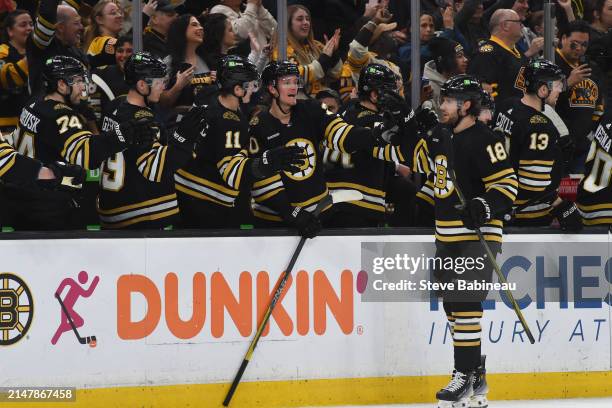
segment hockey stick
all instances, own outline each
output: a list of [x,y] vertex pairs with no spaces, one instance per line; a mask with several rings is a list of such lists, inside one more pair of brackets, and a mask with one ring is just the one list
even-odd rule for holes
[[[286,269],[282,275],[269,305],[258,328],[256,333],[252,340],[238,371],[235,376],[228,392],[223,402],[223,406],[229,406],[231,400],[246,368],[251,358],[261,336],[280,297],[300,253],[307,239],[306,237],[301,237]],[[320,214],[322,210],[336,203],[351,201],[359,201],[364,197],[358,190],[338,190],[332,192],[318,203],[313,213],[316,217]]]
[[512,209],[510,213],[504,215],[504,221],[509,222],[516,218],[516,215],[528,207],[542,202],[548,199],[553,196],[559,190],[555,189],[551,189],[553,190],[546,191],[541,195],[530,200]]
[[88,336],[84,338],[80,336],[74,323],[70,315],[59,294],[55,292],[55,296],[68,320],[71,327],[77,339],[80,344],[87,344],[94,348],[96,342],[96,336]]
[[[474,227],[475,231],[478,237],[480,242],[485,250],[487,256],[498,277],[499,281],[507,287],[507,281],[496,261],[496,259],[484,237],[482,232],[479,227]],[[504,289],[505,294],[511,302],[514,310],[521,323],[525,330],[525,332],[531,344],[535,344],[535,339],[514,297],[509,289]],[[453,169],[450,168],[446,171],[450,179],[454,184],[455,189],[462,206],[465,208],[467,204],[466,200],[459,186]]]

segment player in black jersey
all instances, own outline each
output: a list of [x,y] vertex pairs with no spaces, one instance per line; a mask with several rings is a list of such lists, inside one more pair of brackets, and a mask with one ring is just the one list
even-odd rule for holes
[[250,158],[248,153],[249,143],[248,120],[240,107],[242,102],[247,103],[253,92],[259,88],[259,75],[255,66],[242,57],[230,55],[222,59],[217,77],[220,93],[210,100],[209,104],[202,107],[205,128],[197,142],[194,156],[175,176],[176,189],[178,193],[182,217],[182,225],[187,227],[214,228],[236,227],[239,220],[236,204],[239,197],[250,192],[253,182],[262,178],[278,176],[278,171],[283,170],[290,171],[297,170],[305,157],[302,153],[302,149],[297,147],[280,147],[264,151],[261,158]]
[[[526,91],[521,99],[509,98],[499,104],[494,123],[497,129],[505,136],[506,142],[505,146],[510,156],[510,161],[518,176],[519,191],[514,204],[523,208],[516,212],[514,225],[523,226],[545,226],[550,224],[553,216],[557,218],[562,228],[577,232],[582,226],[580,216],[574,203],[558,198],[557,192],[563,171],[563,152],[560,147],[562,143],[559,130],[554,121],[545,111],[546,102],[554,103],[563,88],[564,74],[558,66],[544,59],[537,59],[529,62],[524,71]],[[556,115],[549,106],[552,115]]]
[[103,164],[101,170],[101,188],[98,199],[97,208],[102,227],[111,229],[126,228],[161,228],[177,223],[179,210],[173,177],[175,170],[188,161],[193,149],[194,131],[185,131],[185,126],[188,122],[197,135],[198,118],[197,112],[188,115],[186,120],[170,138],[166,129],[155,120],[155,114],[148,104],[157,103],[167,80],[166,64],[148,53],[136,53],[125,62],[125,79],[130,89],[126,98],[102,119],[103,130],[114,128],[119,124],[135,135],[133,142],[128,148],[109,157]]
[[[480,83],[470,75],[458,75],[448,80],[441,88],[441,123],[420,149],[426,149],[416,153],[426,157],[427,163],[424,169],[429,171],[434,195],[436,234],[436,258],[470,258],[483,260],[483,267],[462,271],[436,265],[433,273],[440,282],[455,282],[459,279],[490,281],[492,271],[484,259],[485,252],[473,228],[479,227],[495,254],[500,252],[503,226],[500,216],[511,207],[517,192],[516,176],[507,158],[502,139],[478,120],[482,90]],[[444,308],[453,333],[455,371],[449,384],[437,393],[439,407],[472,406],[485,406],[487,387],[481,360],[481,331],[480,322],[483,312],[481,301],[487,293],[464,292],[448,290],[442,293]],[[463,208],[456,192],[457,182],[467,201],[467,207]]]
[[[340,189],[355,189],[360,191],[364,198],[359,201],[339,204],[334,207],[334,215],[326,220],[326,227],[372,227],[379,226],[385,219],[385,186],[388,165],[395,170],[394,165],[373,157],[371,152],[363,151],[353,154],[345,153],[323,146],[323,161],[328,188],[332,191]],[[373,129],[377,122],[381,123],[384,119],[381,111],[380,101],[384,99],[383,94],[387,92],[397,92],[397,81],[395,73],[386,66],[379,64],[370,64],[362,68],[359,78],[358,87],[359,102],[350,106],[342,114],[343,119],[350,124]]]
[[299,71],[297,65],[287,61],[270,63],[263,71],[263,85],[272,98],[271,108],[254,117],[251,122],[251,134],[255,138],[261,149],[283,146],[297,145],[305,149],[307,159],[301,167],[299,172],[292,174],[284,172],[254,183],[252,194],[254,199],[253,213],[262,224],[296,226],[303,236],[314,236],[320,227],[316,218],[310,213],[329,192],[325,181],[321,154],[319,148],[320,143],[331,150],[343,153],[367,152],[374,157],[390,162],[405,162],[401,147],[393,146],[374,136],[378,131],[350,125],[337,115],[332,113],[315,100],[298,101],[296,97],[299,89]]
[[[46,88],[46,95],[34,98],[27,103],[21,114],[15,140],[15,144],[19,153],[39,160],[45,165],[58,161],[63,161],[80,166],[86,169],[96,169],[104,159],[125,147],[126,137],[117,126],[96,136],[86,129],[85,121],[73,108],[86,92],[88,73],[80,61],[71,57],[59,55],[46,60],[42,72]],[[13,217],[12,224],[19,229],[65,229],[75,227],[73,218],[75,205],[73,194],[62,191],[43,192],[20,189],[12,189],[7,191],[8,204]]]

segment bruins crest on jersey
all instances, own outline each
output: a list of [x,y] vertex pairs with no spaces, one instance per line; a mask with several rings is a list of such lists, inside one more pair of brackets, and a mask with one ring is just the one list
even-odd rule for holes
[[436,197],[443,198],[448,197],[452,193],[454,189],[452,181],[448,177],[448,158],[444,155],[437,155],[434,160],[435,169],[434,182],[434,192]]
[[594,109],[596,106],[599,95],[598,87],[593,80],[586,78],[575,85],[571,88],[569,98],[569,107],[586,107]]
[[313,175],[317,164],[317,157],[316,148],[310,140],[302,138],[294,139],[286,143],[286,146],[291,146],[295,145],[303,148],[306,156],[304,162],[299,171],[294,173],[284,172],[286,176],[294,180],[298,181],[307,179]]

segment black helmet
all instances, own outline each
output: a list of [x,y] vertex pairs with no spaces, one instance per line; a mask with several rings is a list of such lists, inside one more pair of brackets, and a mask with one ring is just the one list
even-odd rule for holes
[[233,90],[234,86],[238,85],[242,86],[244,83],[259,80],[259,74],[255,65],[251,63],[243,57],[235,55],[227,55],[221,59],[220,67],[217,76],[217,83],[220,88],[226,90]]
[[397,76],[390,68],[384,65],[376,63],[373,63],[366,66],[361,70],[358,83],[358,95],[362,97],[367,96],[373,90],[397,92]]
[[547,85],[551,82],[564,79],[565,75],[559,66],[545,59],[532,59],[524,69],[524,75],[526,92],[531,94],[536,93],[539,87],[543,85]]
[[300,76],[298,65],[292,62],[284,60],[286,61],[273,61],[268,64],[264,69],[262,75],[262,82],[266,89],[268,85],[275,85],[278,78],[286,76],[295,76],[299,78]]
[[442,97],[448,97],[455,98],[459,100],[465,100],[480,101],[482,97],[482,87],[480,82],[473,76],[466,74],[460,74],[449,79],[441,86],[440,95]]
[[72,78],[76,76],[82,76],[85,80],[89,74],[82,62],[73,57],[61,55],[56,55],[46,60],[43,67],[42,74],[46,85],[47,91],[51,92],[56,90],[58,80],[64,80],[68,85],[72,85]]
[[495,110],[495,103],[493,98],[491,94],[485,90],[483,88],[482,93],[481,100],[481,104],[482,108],[485,108],[490,110],[494,112]]
[[165,63],[159,59],[147,52],[138,52],[131,55],[125,63],[124,70],[125,79],[128,86],[135,86],[138,81],[141,80],[157,78],[163,78],[167,76],[167,68]]

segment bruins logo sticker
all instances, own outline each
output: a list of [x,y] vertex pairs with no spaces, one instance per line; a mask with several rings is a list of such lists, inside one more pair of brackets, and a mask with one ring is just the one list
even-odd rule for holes
[[599,95],[598,87],[594,81],[588,78],[581,81],[572,87],[570,93],[569,101],[570,107],[580,107],[595,108]]
[[306,158],[303,163],[300,167],[300,170],[295,173],[284,172],[285,175],[290,178],[298,181],[307,179],[312,176],[316,167],[316,151],[315,147],[311,141],[303,138],[300,138],[289,141],[286,145],[286,147],[296,145],[303,148],[305,152]]
[[480,52],[485,53],[489,53],[493,51],[494,49],[494,47],[490,44],[483,44],[479,49]]
[[0,346],[5,346],[14,344],[21,340],[27,333],[32,323],[34,312],[34,306],[32,294],[29,288],[21,278],[11,273],[0,273]]

